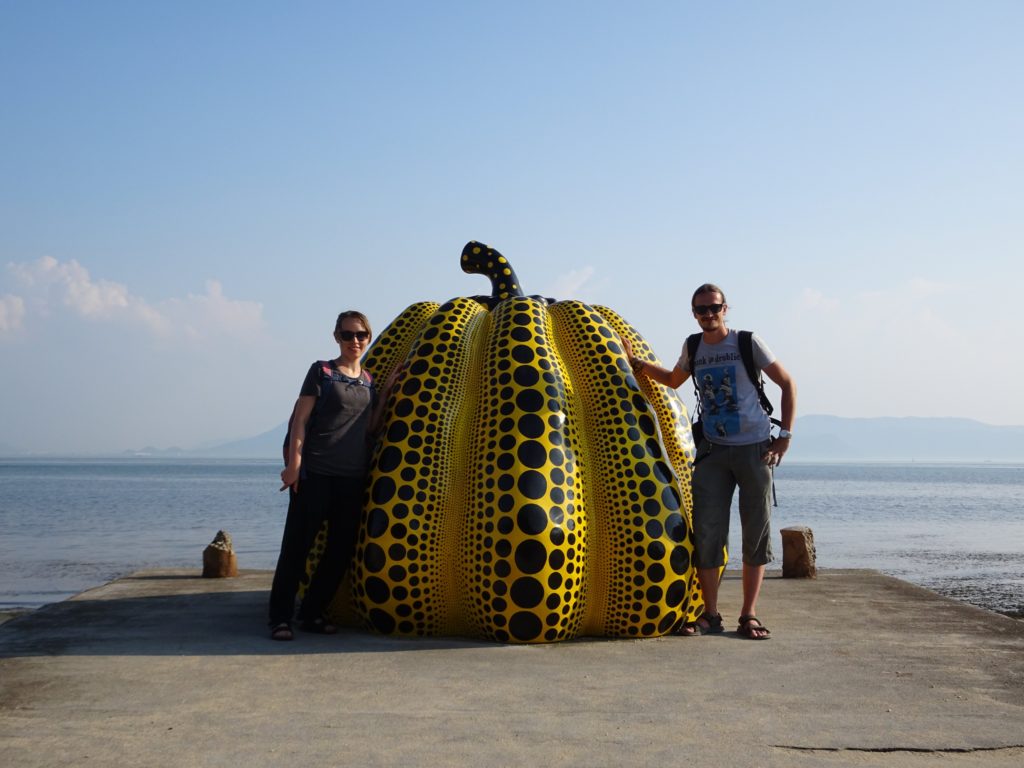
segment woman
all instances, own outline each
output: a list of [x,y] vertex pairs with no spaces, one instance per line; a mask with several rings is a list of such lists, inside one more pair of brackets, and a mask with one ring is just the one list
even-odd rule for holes
[[274,640],[293,640],[291,623],[298,585],[305,572],[306,559],[324,521],[328,522],[326,546],[299,610],[300,629],[328,635],[338,631],[323,615],[345,574],[353,554],[357,535],[368,455],[367,435],[378,399],[371,376],[361,368],[360,360],[372,336],[367,316],[357,311],[344,311],[337,317],[334,334],[341,353],[335,360],[314,362],[306,375],[290,421],[281,489],[289,488],[289,505],[279,558],[272,586],[269,606],[271,635]]

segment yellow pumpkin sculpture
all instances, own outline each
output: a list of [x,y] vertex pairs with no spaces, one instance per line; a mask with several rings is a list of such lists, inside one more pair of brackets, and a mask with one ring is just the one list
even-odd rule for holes
[[612,310],[575,301],[554,301],[524,295],[507,260],[488,246],[471,241],[462,252],[462,270],[490,277],[493,295],[413,304],[389,325],[368,352],[363,364],[381,382],[398,369],[372,462],[351,582],[353,606],[365,624],[382,633],[415,636],[461,635],[507,642],[552,642],[581,636],[646,637],[665,635],[700,614],[702,601],[692,562],[690,474],[693,447],[686,410],[675,391],[632,376],[619,337],[630,338],[636,356],[656,360],[647,342]]

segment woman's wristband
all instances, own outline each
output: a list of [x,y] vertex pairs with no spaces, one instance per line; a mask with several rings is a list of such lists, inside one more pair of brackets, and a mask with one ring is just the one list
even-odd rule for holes
[[645,361],[634,358],[634,359],[630,361],[630,366],[634,374],[640,373],[643,369]]

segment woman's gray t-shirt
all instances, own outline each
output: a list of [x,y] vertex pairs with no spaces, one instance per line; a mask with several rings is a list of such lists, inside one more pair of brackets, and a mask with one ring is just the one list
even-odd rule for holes
[[302,450],[302,466],[305,470],[324,475],[355,477],[365,474],[368,456],[366,433],[376,398],[375,388],[365,373],[363,378],[352,378],[338,371],[333,361],[318,361],[311,365],[300,390],[300,396],[312,396],[318,399],[308,422]]

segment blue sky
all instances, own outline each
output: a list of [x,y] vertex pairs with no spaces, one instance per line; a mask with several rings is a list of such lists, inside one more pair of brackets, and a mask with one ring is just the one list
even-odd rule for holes
[[610,305],[639,328],[667,362],[696,326],[686,307],[694,286],[712,280],[726,289],[732,327],[758,330],[799,382],[800,412],[858,416],[968,416],[993,424],[1024,424],[1024,365],[1015,350],[1023,328],[1024,136],[1024,5],[1018,2],[520,3],[0,2],[0,423],[0,445],[34,451],[78,452],[199,445],[258,434],[285,419],[309,361],[337,353],[330,334],[337,311],[359,307],[380,331],[408,303],[486,292],[486,280],[459,271],[458,254],[470,238],[490,243],[510,258],[527,292]]

